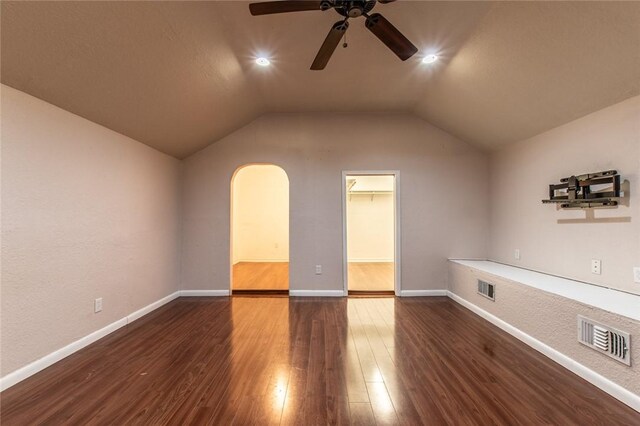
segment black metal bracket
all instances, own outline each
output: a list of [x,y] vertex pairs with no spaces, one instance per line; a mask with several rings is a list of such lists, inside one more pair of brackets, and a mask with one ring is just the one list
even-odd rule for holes
[[571,176],[560,180],[561,184],[549,184],[549,199],[542,200],[543,203],[553,203],[560,204],[560,208],[580,208],[613,207],[617,206],[620,195],[620,176],[615,169],[601,172],[585,174],[577,176]]

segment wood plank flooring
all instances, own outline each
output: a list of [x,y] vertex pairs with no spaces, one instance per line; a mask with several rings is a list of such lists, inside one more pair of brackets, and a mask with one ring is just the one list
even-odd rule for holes
[[240,262],[233,265],[233,290],[288,290],[289,286],[289,262]]
[[449,299],[448,298],[390,298],[180,298],[0,394],[2,425],[69,424],[175,424],[256,424],[319,425],[327,424],[480,425],[553,424],[557,425],[640,424],[639,414]]
[[[240,262],[233,265],[233,290],[288,290],[288,262]],[[348,264],[348,276],[349,290],[360,291],[394,291],[394,262],[358,262]]]
[[348,286],[350,291],[394,291],[394,262],[348,262]]

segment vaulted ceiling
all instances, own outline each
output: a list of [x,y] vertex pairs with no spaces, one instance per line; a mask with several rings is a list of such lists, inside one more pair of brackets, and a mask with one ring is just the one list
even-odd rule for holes
[[[186,157],[265,113],[311,111],[376,111],[413,113],[465,141],[489,150],[524,139],[640,93],[640,2],[435,2],[399,1],[374,8],[399,28],[421,51],[403,63],[364,27],[363,18],[353,19],[347,33],[348,49],[338,48],[324,72],[308,70],[331,25],[340,18],[333,10],[252,17],[244,1],[186,2],[1,2],[1,76],[2,82],[177,157]],[[422,55],[437,52],[441,59],[431,66],[421,63]],[[272,58],[272,67],[258,67],[253,60],[262,54]]]

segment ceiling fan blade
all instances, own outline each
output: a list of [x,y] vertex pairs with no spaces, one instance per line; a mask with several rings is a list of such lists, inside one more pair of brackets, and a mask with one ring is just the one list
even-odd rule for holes
[[365,26],[403,61],[414,55],[418,50],[404,35],[379,13],[375,13],[367,17],[365,24]]
[[397,0],[378,0],[378,3],[387,4],[385,3],[390,3],[395,1]]
[[348,28],[349,24],[346,20],[335,23],[329,32],[317,54],[311,66],[310,70],[321,70],[325,68],[337,46]]
[[272,14],[303,11],[321,10],[322,1],[306,0],[282,0],[280,1],[272,1],[249,4],[250,13],[254,16]]

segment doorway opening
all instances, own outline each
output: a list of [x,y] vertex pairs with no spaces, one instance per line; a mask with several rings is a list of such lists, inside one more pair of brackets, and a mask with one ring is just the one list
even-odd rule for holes
[[344,172],[343,177],[343,187],[344,191],[343,202],[344,243],[345,247],[345,292],[350,295],[387,295],[398,294],[399,289],[397,227],[398,208],[397,203],[397,172]]
[[286,172],[280,167],[269,164],[254,164],[240,167],[233,176],[231,185],[231,294],[288,294],[289,286],[289,182]]

